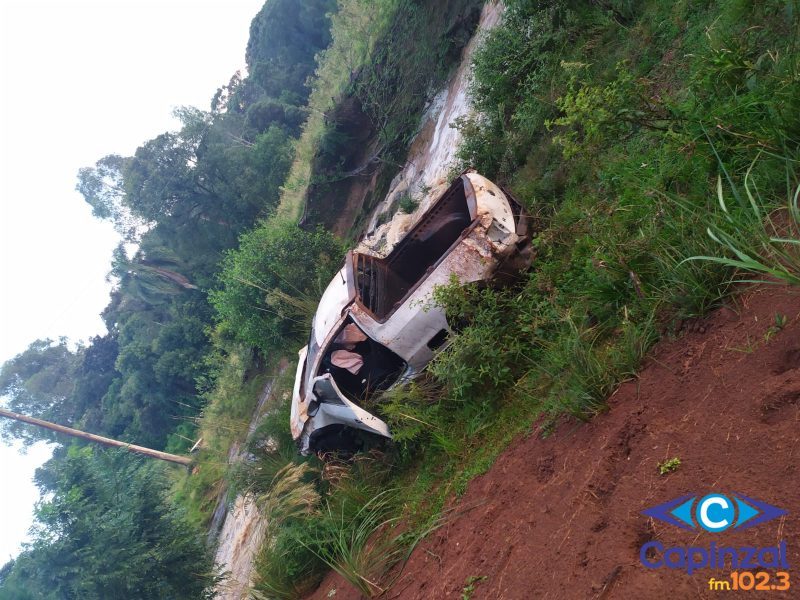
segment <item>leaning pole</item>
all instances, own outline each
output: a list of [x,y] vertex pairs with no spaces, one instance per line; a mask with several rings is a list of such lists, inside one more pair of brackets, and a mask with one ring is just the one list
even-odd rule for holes
[[121,448],[153,458],[188,466],[192,463],[192,458],[176,455],[108,438],[67,427],[24,415],[0,408],[0,417],[5,417],[37,426],[53,431],[108,446]]

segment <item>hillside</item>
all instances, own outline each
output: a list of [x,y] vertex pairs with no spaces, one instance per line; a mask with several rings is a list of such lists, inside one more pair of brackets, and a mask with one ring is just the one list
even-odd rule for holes
[[[800,560],[800,550],[793,542],[800,531],[796,491],[800,485],[797,461],[800,384],[800,290],[785,287],[759,286],[742,292],[728,305],[700,319],[685,322],[680,331],[654,346],[637,377],[622,384],[607,401],[608,410],[588,423],[561,422],[545,439],[536,434],[536,427],[516,439],[486,473],[472,480],[464,494],[447,505],[452,515],[414,550],[387,597],[402,599],[462,598],[468,588],[472,599],[573,598],[714,598],[719,593],[709,589],[709,577],[729,578],[729,571],[701,569],[688,576],[685,569],[646,569],[640,561],[641,546],[655,539],[666,547],[705,547],[721,537],[684,531],[641,514],[646,509],[686,493],[739,492],[790,510],[789,515],[754,529],[722,536],[725,546],[775,546],[780,539],[788,542],[787,562],[793,566]],[[328,576],[311,598],[347,599],[363,597],[339,576]],[[681,461],[675,470],[661,475],[658,467],[674,457]],[[779,331],[772,331],[776,315],[785,315],[788,323]],[[773,591],[769,597],[794,597]]]
[[[145,142],[132,157],[108,156],[78,173],[78,187],[98,217],[112,221],[128,242],[115,253],[113,299],[103,315],[110,333],[75,351],[62,342],[40,341],[2,367],[0,390],[19,411],[179,453],[196,445],[191,471],[181,472],[61,440],[53,460],[36,476],[45,493],[35,545],[0,571],[0,598],[107,598],[117,588],[136,598],[209,598],[223,588],[231,598],[651,598],[716,595],[711,578],[731,580],[730,569],[699,567],[695,573],[647,567],[660,548],[724,544],[788,548],[762,557],[761,569],[775,584],[797,561],[796,433],[800,356],[800,6],[796,0],[685,0],[681,1],[473,0],[268,0],[251,25],[247,74],[235,74],[211,99],[210,110],[180,108],[181,128]],[[288,426],[297,350],[305,344],[320,296],[350,247],[386,247],[403,234],[456,174],[470,167],[511,191],[531,217],[533,265],[505,286],[452,284],[435,288],[431,299],[457,327],[421,377],[388,390],[366,407],[388,423],[393,440],[354,455],[300,456]],[[226,507],[251,515],[243,527],[261,544],[214,539]],[[759,526],[715,533],[699,526],[738,520]],[[667,522],[640,512],[680,498]],[[43,434],[11,427],[4,435],[33,441]],[[118,555],[105,550],[116,531],[127,542]],[[781,516],[759,524],[759,513]]]

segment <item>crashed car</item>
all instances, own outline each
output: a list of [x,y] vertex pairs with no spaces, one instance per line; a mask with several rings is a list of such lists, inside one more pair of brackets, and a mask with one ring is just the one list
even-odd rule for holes
[[356,450],[363,432],[390,439],[392,434],[385,422],[362,407],[376,395],[420,374],[438,351],[445,346],[452,331],[441,308],[432,304],[433,288],[448,284],[454,274],[461,283],[492,281],[531,265],[531,252],[527,217],[511,195],[484,177],[467,170],[441,195],[385,257],[366,251],[348,253],[343,267],[337,272],[323,294],[314,318],[308,345],[300,350],[291,408],[291,431],[301,454]]

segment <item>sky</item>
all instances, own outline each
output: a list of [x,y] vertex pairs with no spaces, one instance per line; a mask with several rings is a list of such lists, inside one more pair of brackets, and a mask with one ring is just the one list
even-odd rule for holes
[[[0,363],[10,359],[38,338],[85,340],[105,331],[99,315],[108,301],[111,252],[119,241],[111,225],[92,218],[90,208],[75,190],[77,171],[108,154],[131,155],[141,143],[177,126],[171,112],[178,106],[190,105],[208,110],[213,93],[239,69],[244,70],[244,55],[251,21],[265,0],[132,0],[75,1],[5,0],[0,5],[0,118]],[[40,445],[24,456],[15,448],[0,446],[0,460],[3,489],[0,499],[0,565],[16,554],[32,519],[32,508],[38,496],[31,480],[34,469],[49,456],[47,448]]]

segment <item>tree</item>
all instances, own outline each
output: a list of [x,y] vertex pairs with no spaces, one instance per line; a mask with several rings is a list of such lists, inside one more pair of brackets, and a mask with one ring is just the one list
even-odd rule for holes
[[166,500],[168,485],[162,465],[146,462],[125,452],[73,446],[63,456],[52,459],[37,474],[37,481],[46,499],[37,507],[31,542],[18,559],[0,571],[0,600],[18,600],[17,590],[24,589],[33,598],[68,600],[195,599],[211,597],[210,588],[214,581],[211,556],[205,546],[202,532],[193,530],[184,515]]
[[[16,412],[69,425],[75,422],[79,415],[73,396],[75,374],[81,361],[84,349],[80,348],[75,352],[69,349],[65,338],[61,338],[57,343],[50,339],[33,341],[26,350],[2,365],[0,372],[0,396],[5,397],[7,407]],[[15,422],[4,421],[0,425],[0,432],[5,437],[21,439],[27,444],[42,439],[53,439],[52,434]]]
[[293,0],[272,0],[267,2],[251,23],[250,34],[245,56],[250,76],[240,84],[233,94],[236,99],[232,107],[251,105],[263,96],[278,99],[292,100],[294,105],[305,106],[309,91],[305,84],[316,68],[315,56],[330,44],[330,13],[336,10],[336,0],[308,0],[304,2]]
[[217,311],[222,330],[266,354],[273,350],[283,351],[286,338],[295,339],[306,331],[309,315],[299,316],[296,306],[301,302],[313,308],[339,263],[343,252],[342,244],[331,234],[323,230],[305,231],[292,222],[273,219],[242,236],[239,249],[227,253],[220,276],[221,288],[211,293],[211,301]]
[[127,240],[135,239],[138,231],[146,225],[146,221],[136,217],[125,203],[124,179],[123,174],[129,159],[114,154],[105,156],[96,162],[94,167],[87,167],[79,169],[76,189],[91,207],[93,215],[98,218],[111,221],[118,232]]

